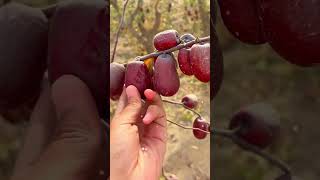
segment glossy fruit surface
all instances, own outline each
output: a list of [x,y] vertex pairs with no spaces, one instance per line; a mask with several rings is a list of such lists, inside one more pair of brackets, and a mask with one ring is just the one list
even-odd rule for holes
[[258,5],[258,1],[254,0],[243,0],[239,1],[231,0],[217,0],[220,6],[221,16],[225,25],[232,34],[237,38],[243,42],[253,44],[261,44],[266,42],[266,38],[265,38],[261,20],[259,18],[260,15]]
[[38,97],[44,72],[46,67],[48,28],[48,21],[44,14],[38,9],[30,7],[20,4],[12,2],[0,7],[0,110],[15,108],[29,100]]
[[190,56],[190,49],[188,48],[183,48],[179,50],[178,55],[178,61],[180,70],[186,75],[193,75],[193,72],[191,67]]
[[303,1],[279,0],[269,0],[260,5],[263,13],[263,25],[268,41],[274,50],[287,60],[292,63],[303,66],[310,66],[314,64],[320,65],[320,55],[319,51],[320,43],[320,25],[319,21],[320,13],[320,1],[307,0]]
[[187,107],[192,109],[197,107],[198,105],[198,99],[196,95],[192,94],[187,94],[189,95],[185,95],[182,99],[181,102]]
[[211,65],[210,70],[212,81],[211,79],[210,90],[210,98],[213,100],[219,91],[223,81],[224,71],[223,56],[221,48],[219,44],[218,38],[216,34],[216,32],[213,27],[213,30],[212,28],[211,32],[213,39],[211,51]]
[[181,42],[187,43],[196,39],[192,34],[188,33],[187,34],[183,34],[180,38]]
[[167,31],[163,31],[155,35],[154,40],[153,38],[154,46],[158,51],[162,51],[174,47],[180,43],[180,41],[178,33],[176,30],[165,30]]
[[268,42],[275,51],[289,62],[301,66],[311,66],[320,64],[320,54],[318,50],[320,46],[320,27],[319,18],[320,1],[308,0],[302,1],[280,0],[265,0],[261,1],[249,0],[236,1],[230,0],[219,0],[221,15],[224,23],[230,32],[241,41],[252,44],[259,44]]
[[204,44],[195,44],[191,47],[190,56],[190,60],[191,66],[193,73],[197,79],[203,82],[209,82],[210,80],[210,44],[208,43]]
[[114,100],[117,100],[120,96],[122,92],[124,86],[125,74],[125,69],[124,65],[117,63],[114,62],[110,64],[110,98]]
[[151,87],[151,79],[147,66],[141,61],[132,61],[127,64],[125,76],[125,86],[127,87],[131,85],[135,86],[138,90],[139,91],[141,96],[143,96],[145,90]]
[[177,71],[176,62],[171,54],[161,54],[156,60],[154,67],[153,84],[155,92],[156,90],[160,95],[167,96],[172,96],[178,92],[180,86],[180,82]]
[[107,16],[106,12],[107,2],[103,0],[93,0],[89,1],[85,0],[79,0],[75,1],[63,1],[59,2],[54,15],[51,20],[49,34],[49,49],[48,53],[49,61],[49,78],[52,83],[62,76],[62,75],[69,74],[75,75],[85,82],[90,89],[95,99],[100,115],[105,117],[108,99],[109,89],[107,88],[109,71],[107,63],[107,51],[108,47],[107,38],[107,30],[106,26],[107,20]]
[[193,124],[193,128],[197,128],[202,130],[200,130],[194,129],[193,132],[194,136],[198,139],[204,139],[207,135],[209,133],[203,132],[205,131],[209,131],[209,126],[211,125],[207,122],[202,117],[198,117],[194,120]]
[[230,122],[229,127],[230,129],[241,128],[237,133],[237,135],[247,142],[253,145],[257,146],[261,148],[265,148],[272,144],[275,140],[279,134],[280,128],[280,124],[279,117],[276,112],[269,104],[262,103],[258,103],[249,106],[242,109],[238,112],[234,114]]

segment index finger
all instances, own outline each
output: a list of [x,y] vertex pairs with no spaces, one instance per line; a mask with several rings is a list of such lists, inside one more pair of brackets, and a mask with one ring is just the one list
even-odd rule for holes
[[157,105],[162,108],[163,108],[163,105],[160,95],[154,91],[150,89],[146,89],[144,92],[145,97],[147,98],[148,104]]

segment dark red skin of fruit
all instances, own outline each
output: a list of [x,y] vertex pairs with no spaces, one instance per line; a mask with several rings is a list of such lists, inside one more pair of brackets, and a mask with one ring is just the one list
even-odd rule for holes
[[180,70],[186,75],[193,75],[193,72],[191,67],[190,58],[190,48],[186,49],[188,48],[183,48],[179,50],[178,55],[178,61]]
[[174,59],[171,55],[167,54],[162,54],[158,56],[156,61],[154,65],[153,84],[155,91],[157,91],[160,95],[165,96],[172,96],[178,92],[180,85],[180,81],[176,68],[176,63]]
[[148,70],[146,65],[141,61],[132,61],[127,64],[125,76],[125,86],[127,87],[131,85],[135,86],[138,90],[141,96],[143,97],[144,91],[149,88],[151,88],[151,77]]
[[258,8],[258,2],[255,0],[243,0],[239,1],[233,0],[218,0],[220,8],[221,16],[225,25],[230,32],[237,38],[241,41],[246,43],[253,44],[262,44],[266,42],[266,38],[265,38],[261,20],[259,19],[260,13],[260,8]]
[[195,129],[193,131],[194,136],[198,139],[204,139],[207,135],[207,133],[203,131],[210,131],[209,130],[209,128],[210,124],[203,119],[204,118],[198,117],[194,120],[193,124],[193,128],[195,128],[201,129],[202,131],[199,130],[195,130]]
[[211,65],[210,70],[212,81],[211,79],[210,90],[210,96],[211,100],[214,99],[219,91],[223,81],[224,70],[223,57],[222,51],[220,46],[219,43],[218,38],[216,34],[216,32],[214,28],[212,28],[211,31],[211,37],[213,37],[213,43],[212,41],[213,46],[211,49]]
[[106,25],[107,21],[106,8],[108,3],[103,0],[93,0],[89,1],[85,0],[80,0],[76,1],[63,1],[59,3],[53,17],[52,16],[49,34],[49,49],[48,53],[49,61],[48,66],[49,74],[49,78],[52,83],[56,81],[61,76],[70,74],[76,76],[86,83],[94,97],[101,117],[105,117],[107,109],[108,95],[109,94],[108,81],[109,69],[107,63],[107,30]]
[[176,46],[180,43],[178,32],[175,30],[168,30],[161,32],[155,35],[154,40],[153,38],[154,46],[158,51],[161,51],[169,49]]
[[117,63],[114,62],[110,64],[110,98],[113,100],[118,100],[122,92],[124,86],[125,74],[125,69],[124,65]]
[[184,105],[187,107],[192,109],[197,107],[198,105],[198,99],[196,95],[192,94],[187,94],[189,95],[184,96],[181,101],[183,104]]
[[302,66],[311,66],[315,64],[320,64],[320,55],[319,51],[320,45],[320,25],[319,21],[320,13],[320,1],[313,1],[309,0],[296,2],[289,0],[264,0],[260,7],[263,11],[263,25],[268,40],[273,49],[290,62]]
[[190,60],[191,66],[193,73],[197,79],[203,82],[209,82],[210,80],[210,44],[208,43],[204,44],[195,44],[191,47],[190,56]]
[[186,33],[188,34],[183,34],[180,38],[181,42],[187,43],[196,39],[192,34]]
[[38,97],[46,65],[47,51],[48,25],[48,20],[42,12],[41,10],[16,3],[8,3],[0,8],[0,65],[0,112],[16,108],[21,105],[32,99],[36,99]]
[[319,51],[320,43],[320,28],[319,17],[320,1],[311,1],[271,0],[260,0],[262,1],[250,0],[235,1],[231,0],[219,0],[221,13],[224,23],[231,33],[237,37],[241,41],[252,44],[260,44],[266,42],[268,42],[275,51],[289,62],[301,66],[312,66],[320,64],[320,55]]
[[268,106],[261,106],[261,103],[256,105],[252,105],[241,110],[234,115],[231,120],[229,126],[230,129],[234,129],[240,127],[242,128],[237,133],[237,135],[247,142],[258,147],[263,149],[267,147],[274,142],[279,134],[280,128],[280,124],[279,119],[274,117],[273,113],[274,113],[272,109]]

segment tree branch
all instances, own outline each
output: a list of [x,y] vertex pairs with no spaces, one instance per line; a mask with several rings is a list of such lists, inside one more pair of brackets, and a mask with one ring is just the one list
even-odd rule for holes
[[210,36],[202,38],[196,38],[198,39],[188,42],[189,43],[180,44],[174,47],[163,51],[159,51],[155,52],[142,56],[136,58],[136,60],[141,61],[143,61],[150,58],[159,56],[159,55],[167,53],[170,53],[181,49],[184,48],[194,45],[194,44],[208,42],[210,41]]
[[[241,129],[241,127],[229,130],[230,129],[221,129],[213,128],[211,125],[209,130],[207,131],[197,128],[182,125],[173,121],[167,119],[167,121],[175,125],[184,129],[195,130],[201,131],[210,134],[230,139],[231,140],[241,148],[244,150],[249,151],[259,156],[267,161],[272,165],[277,167],[285,173],[280,175],[282,176],[285,175],[291,177],[291,173],[290,169],[287,164],[286,164],[282,161],[276,158],[264,151],[258,147],[246,142],[246,141],[239,137],[237,134]],[[200,118],[201,116],[202,115],[193,110],[185,106],[181,103],[168,100],[163,100],[163,102],[171,103],[172,104],[181,106],[196,113]]]
[[214,137],[215,135],[230,139],[231,140],[240,147],[244,150],[249,151],[259,156],[267,161],[271,164],[279,168],[280,169],[286,174],[290,176],[291,176],[291,172],[290,169],[287,164],[286,164],[282,161],[276,158],[259,148],[255,146],[248,143],[236,135],[236,133],[239,129],[235,131],[226,130],[222,130],[213,128],[210,130]]
[[153,27],[151,31],[154,32],[155,32],[159,29],[161,22],[161,14],[158,9],[158,5],[160,0],[157,0],[155,4],[155,19]]
[[121,31],[124,21],[126,8],[129,1],[130,0],[126,0],[124,3],[123,8],[122,15],[118,28],[115,41],[113,52],[111,60],[111,63],[114,62],[114,59],[116,51],[119,38]]
[[181,106],[190,111],[197,115],[199,117],[201,117],[201,114],[194,110],[186,106],[182,103],[169,100],[164,99],[161,101],[168,103],[177,105]]
[[134,11],[133,12],[130,16],[130,18],[127,22],[127,26],[132,27],[132,24],[136,17],[138,13],[140,8],[142,8],[143,2],[142,0],[138,0],[137,5]]

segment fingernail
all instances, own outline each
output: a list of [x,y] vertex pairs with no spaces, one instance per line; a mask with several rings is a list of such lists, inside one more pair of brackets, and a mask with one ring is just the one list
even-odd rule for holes
[[146,98],[151,101],[153,100],[156,94],[156,92],[150,89],[146,89],[148,90],[145,90],[144,95],[145,93]]

